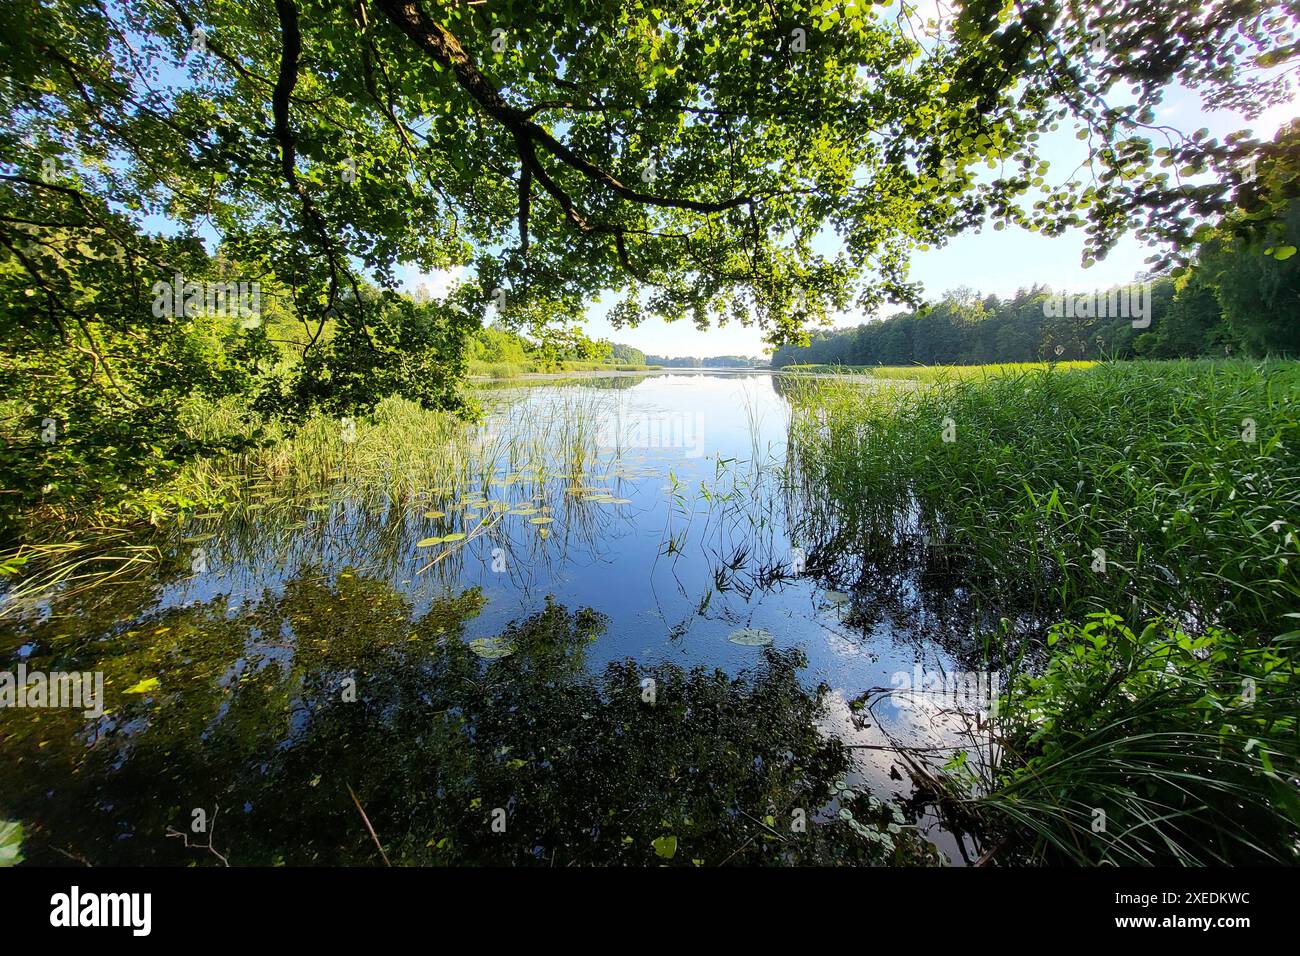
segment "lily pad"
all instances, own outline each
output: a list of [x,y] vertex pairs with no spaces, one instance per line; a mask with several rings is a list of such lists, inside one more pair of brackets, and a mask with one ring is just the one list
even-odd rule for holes
[[743,628],[730,633],[728,640],[732,643],[744,646],[766,646],[773,643],[774,637],[770,632],[763,629],[751,628]]
[[529,519],[530,523],[537,525],[542,525],[552,523],[554,519],[548,516],[537,516]]
[[428,519],[436,519],[446,517],[445,512],[439,511],[426,511],[423,516]]
[[494,637],[490,638],[481,638],[470,641],[469,646],[474,653],[481,658],[490,660],[503,658],[512,655],[517,649],[513,643],[503,637]]
[[676,835],[660,836],[651,842],[657,855],[662,858],[667,859],[672,859],[677,851],[678,840]]

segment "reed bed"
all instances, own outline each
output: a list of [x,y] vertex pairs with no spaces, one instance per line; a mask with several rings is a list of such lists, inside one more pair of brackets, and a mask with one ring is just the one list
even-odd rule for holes
[[193,461],[163,488],[151,489],[143,505],[149,517],[115,523],[71,512],[42,514],[28,538],[43,542],[0,553],[0,615],[20,612],[55,591],[89,587],[150,573],[180,545],[206,540],[218,524],[227,540],[249,545],[302,530],[308,517],[319,523],[346,506],[353,517],[346,523],[393,563],[411,539],[404,524],[423,511],[446,513],[429,535],[464,534],[446,548],[429,554],[428,568],[490,529],[491,514],[479,526],[460,526],[465,496],[510,484],[514,498],[539,496],[559,479],[580,488],[589,472],[605,467],[618,450],[599,447],[614,394],[578,389],[559,396],[540,396],[530,389],[501,389],[487,395],[488,409],[482,421],[471,421],[395,398],[383,401],[372,415],[354,420],[315,416],[291,432],[253,418],[231,404],[188,408],[183,423],[195,440],[215,440],[237,435],[257,435],[258,443],[247,451]]
[[[1041,665],[1016,673],[993,720],[999,760],[977,777],[959,760],[935,777],[957,804],[1002,838],[998,852],[1038,861],[1195,864],[1296,861],[1300,836],[1300,801],[1296,794],[1300,684],[1296,679],[1300,490],[1300,371],[1294,362],[1107,363],[1089,368],[1016,369],[900,390],[862,387],[845,381],[810,380],[795,385],[787,483],[792,501],[816,495],[834,507],[805,509],[804,519],[823,521],[818,533],[853,541],[868,557],[914,546],[917,539],[941,543],[961,581],[1006,617],[995,644],[1039,639]],[[1010,620],[1060,621],[1045,632],[1010,635]]]
[[1285,631],[1299,600],[1300,418],[1295,407],[1300,371],[1294,363],[1142,363],[1106,364],[1087,370],[1019,371],[905,391],[863,389],[839,382],[808,383],[794,398],[790,477],[805,490],[819,489],[838,504],[839,520],[881,546],[922,533],[959,553],[975,576],[1075,618],[1090,611],[1115,610],[1135,622],[1163,614],[1195,628],[1213,624],[1250,634]]
[[977,365],[850,366],[823,364],[795,365],[784,366],[777,371],[793,375],[812,374],[860,375],[879,380],[929,383],[959,381],[1003,376],[1009,373],[1031,372],[1052,369],[1061,371],[1088,368],[1098,364],[1094,361],[1077,360],[1061,362],[1007,363]]

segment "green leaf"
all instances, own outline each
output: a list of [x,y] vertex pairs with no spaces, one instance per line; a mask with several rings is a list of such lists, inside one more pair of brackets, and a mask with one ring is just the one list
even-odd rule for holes
[[652,841],[653,846],[657,855],[662,858],[667,859],[672,859],[677,851],[678,839],[676,835],[667,835],[659,837]]
[[123,693],[134,694],[145,694],[160,687],[160,682],[158,678],[152,677],[143,679],[131,687],[126,689]]
[[773,635],[764,629],[750,628],[743,628],[732,632],[728,638],[731,643],[746,646],[766,646],[772,644],[774,639]]
[[476,639],[469,642],[470,649],[481,658],[491,660],[503,658],[514,654],[518,648],[506,638],[498,637]]
[[23,828],[21,823],[17,821],[0,820],[0,867],[13,866],[23,861],[21,846],[23,835]]

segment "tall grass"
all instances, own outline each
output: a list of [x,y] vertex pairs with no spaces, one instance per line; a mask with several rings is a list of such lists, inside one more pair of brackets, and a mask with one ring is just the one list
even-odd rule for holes
[[579,389],[559,397],[539,396],[526,389],[498,390],[485,398],[489,404],[484,422],[470,421],[393,397],[382,402],[370,416],[353,420],[316,416],[291,432],[249,416],[235,405],[196,406],[186,411],[182,426],[197,440],[258,433],[261,443],[242,453],[192,460],[167,485],[146,490],[137,502],[164,535],[141,535],[137,523],[110,524],[93,515],[44,515],[24,545],[0,556],[0,614],[19,613],[56,589],[87,588],[150,572],[169,549],[158,545],[195,531],[194,521],[220,521],[231,539],[258,542],[268,535],[302,527],[305,514],[327,513],[343,502],[353,511],[356,526],[388,546],[376,549],[390,556],[410,545],[402,526],[408,515],[425,510],[444,513],[436,533],[466,532],[465,542],[485,530],[496,516],[486,515],[478,527],[461,527],[460,508],[465,496],[508,484],[517,499],[542,495],[558,476],[574,487],[583,487],[590,472],[607,467],[615,449],[602,449],[600,424],[616,394]]
[[1154,616],[1172,616],[1195,628],[1215,624],[1247,633],[1278,633],[1300,602],[1300,414],[1296,409],[1300,370],[1294,363],[1139,363],[1100,365],[1086,370],[1017,372],[902,391],[865,389],[838,382],[808,383],[796,397],[791,442],[793,479],[829,495],[841,506],[841,519],[878,541],[925,533],[954,550],[995,592],[1026,598],[1070,616],[1114,608],[1135,623]]
[[922,365],[900,366],[851,366],[822,364],[792,365],[781,367],[780,372],[798,374],[857,374],[880,380],[930,383],[974,379],[981,379],[1015,373],[1052,369],[1063,370],[1088,368],[1098,363],[1084,360],[1055,363],[1038,362],[1030,363],[1007,363],[983,365]]
[[[1291,860],[1300,830],[1300,803],[1294,796],[1300,685],[1294,678],[1300,558],[1297,535],[1300,507],[1300,369],[1292,362],[1137,362],[1068,369],[1010,370],[907,389],[866,388],[845,381],[807,380],[794,386],[788,481],[796,499],[818,494],[835,505],[822,531],[858,542],[869,554],[913,547],[918,537],[942,543],[963,581],[989,606],[1019,621],[1061,621],[1051,630],[1045,668],[1016,676],[995,723],[998,762],[985,780],[961,780],[962,768],[949,768],[968,805],[989,824],[1004,828],[1010,850],[1045,860],[1190,863]],[[1096,830],[1097,810],[1110,821]]]

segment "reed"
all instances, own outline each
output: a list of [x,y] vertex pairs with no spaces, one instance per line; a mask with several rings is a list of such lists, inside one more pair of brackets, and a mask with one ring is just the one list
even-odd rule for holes
[[[1296,668],[1300,493],[1300,372],[1294,362],[1109,363],[1089,368],[1012,369],[905,389],[810,378],[789,388],[794,411],[786,480],[794,524],[815,540],[848,542],[869,558],[916,550],[917,539],[941,542],[964,586],[1027,633],[999,635],[1002,656],[1041,662],[1016,674],[991,728],[992,761],[955,761],[940,777],[987,831],[1004,834],[1004,854],[1054,862],[1195,864],[1294,861],[1300,829],[1300,804],[1291,781],[1300,773]],[[1039,642],[1038,655],[1024,655],[1024,641]]]
[[924,534],[959,553],[975,577],[1069,617],[1113,608],[1134,623],[1156,617],[1174,618],[1194,628],[1217,625],[1244,633],[1276,633],[1286,625],[1300,595],[1297,515],[1300,511],[1300,414],[1295,410],[1300,371],[1295,363],[1200,362],[1164,363],[1103,364],[1089,369],[1018,371],[906,390],[864,388],[837,381],[802,382],[793,395],[790,480],[805,490],[820,489],[837,503],[839,521],[881,546]]

